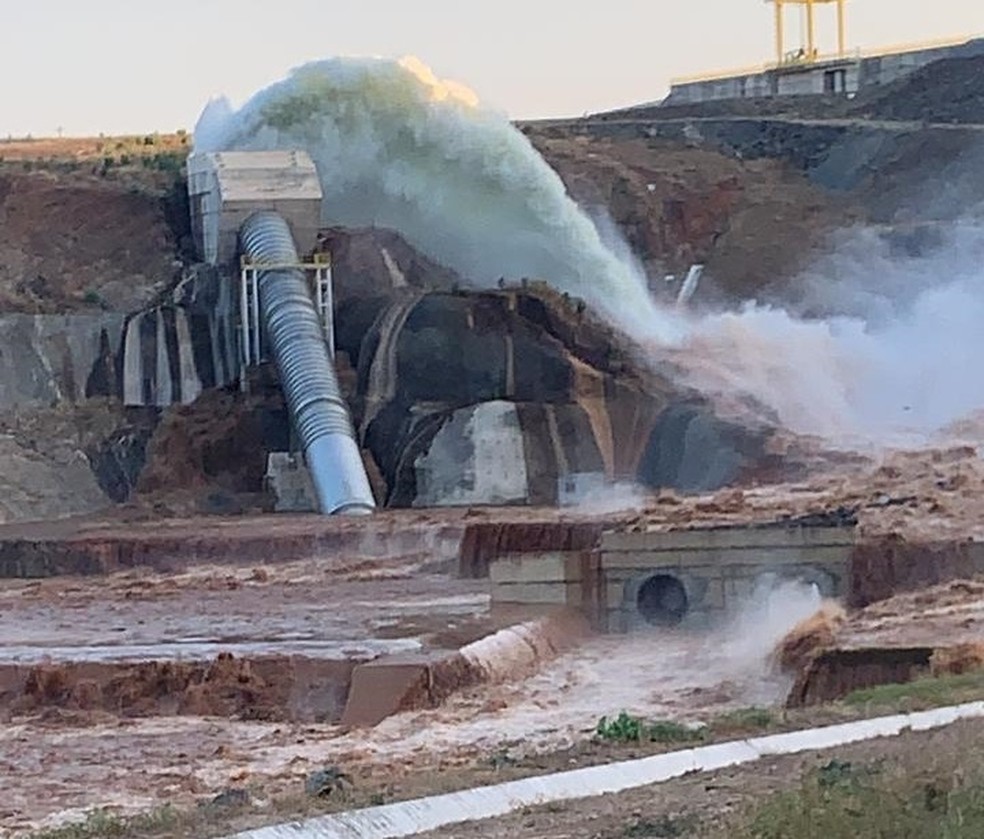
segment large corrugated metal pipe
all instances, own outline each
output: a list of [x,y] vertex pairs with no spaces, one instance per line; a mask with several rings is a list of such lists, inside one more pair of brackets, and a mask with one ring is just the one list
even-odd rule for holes
[[263,211],[249,217],[239,231],[243,251],[254,263],[281,266],[258,271],[259,303],[267,340],[277,367],[290,414],[303,448],[321,511],[327,514],[366,514],[376,507],[355,436],[347,406],[342,396],[321,323],[302,270],[282,266],[296,264],[299,260],[289,226],[277,212]]

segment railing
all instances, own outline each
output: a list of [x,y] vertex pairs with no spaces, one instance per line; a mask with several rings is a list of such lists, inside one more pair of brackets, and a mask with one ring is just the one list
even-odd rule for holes
[[790,52],[783,62],[772,62],[724,70],[710,71],[696,74],[674,77],[670,81],[671,87],[688,84],[757,75],[773,70],[847,60],[860,60],[961,46],[984,36],[980,35],[973,35],[954,38],[940,39],[868,49],[856,49],[842,55],[836,53],[820,54],[811,57]]

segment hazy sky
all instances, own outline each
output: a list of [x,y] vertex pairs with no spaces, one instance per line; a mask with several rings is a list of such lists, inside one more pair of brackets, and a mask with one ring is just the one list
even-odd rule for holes
[[[60,126],[66,134],[133,133],[191,128],[208,98],[224,92],[237,102],[306,61],[336,55],[419,56],[441,75],[468,83],[488,103],[516,117],[569,115],[662,98],[671,76],[769,61],[773,56],[772,7],[761,0],[580,0],[564,3],[554,0],[301,0],[175,0],[147,3],[136,0],[0,0],[0,135],[53,135]],[[864,47],[984,32],[984,2],[963,0],[848,0],[848,44]],[[819,15],[824,47],[833,47],[833,4]],[[797,38],[797,27],[791,22],[789,37]]]

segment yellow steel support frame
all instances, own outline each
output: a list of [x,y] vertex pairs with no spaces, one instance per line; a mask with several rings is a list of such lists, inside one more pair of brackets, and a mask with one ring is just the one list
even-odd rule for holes
[[815,5],[836,3],[837,23],[838,57],[844,57],[846,53],[845,0],[771,0],[775,6],[775,29],[777,62],[781,64],[786,63],[784,29],[785,25],[784,6],[791,5],[805,7],[806,23],[806,37],[805,54],[799,56],[800,60],[813,61],[820,54],[817,46]]

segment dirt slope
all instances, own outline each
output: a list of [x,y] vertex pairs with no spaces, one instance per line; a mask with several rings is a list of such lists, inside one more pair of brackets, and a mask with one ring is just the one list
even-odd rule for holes
[[535,145],[562,178],[573,197],[590,212],[613,220],[646,270],[655,291],[665,293],[664,275],[685,272],[694,261],[707,264],[708,276],[723,303],[758,295],[765,286],[804,267],[814,250],[824,244],[829,231],[863,218],[863,211],[847,196],[831,194],[811,184],[803,174],[776,160],[743,160],[708,149],[686,147],[659,140],[616,139],[581,136],[557,137],[550,131],[532,134]]
[[136,186],[121,180],[100,177],[85,171],[21,171],[6,165],[0,168],[0,310],[5,312],[60,313],[99,308],[126,312],[143,306],[174,279],[180,268],[175,234],[167,219],[166,192],[152,183]]

